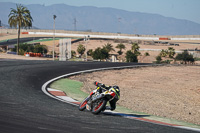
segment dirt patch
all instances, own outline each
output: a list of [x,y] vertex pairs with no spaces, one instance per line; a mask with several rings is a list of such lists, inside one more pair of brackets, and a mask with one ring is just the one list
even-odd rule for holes
[[161,67],[150,67],[119,70],[112,70],[92,73],[79,75],[71,77],[72,79],[80,81],[84,83],[83,91],[88,93],[96,87],[93,84],[94,81],[98,81],[105,84],[110,85],[119,85],[121,92],[121,97],[118,104],[126,107],[135,111],[143,112],[154,115],[159,116],[180,120],[200,125],[200,78],[199,79],[200,71],[200,66],[163,66]]

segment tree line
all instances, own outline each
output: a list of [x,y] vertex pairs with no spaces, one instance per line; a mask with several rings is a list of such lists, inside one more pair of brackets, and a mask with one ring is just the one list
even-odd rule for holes
[[48,49],[46,45],[42,45],[38,44],[34,45],[25,43],[22,44],[21,42],[18,47],[16,44],[15,46],[12,50],[13,52],[17,52],[18,48],[19,48],[18,54],[20,55],[24,55],[24,53],[28,52],[39,53],[44,54],[48,53]]
[[[80,55],[81,57],[85,52],[86,50],[86,54],[90,56],[94,59],[98,59],[103,60],[108,59],[110,56],[109,52],[114,51],[116,50],[114,49],[112,44],[108,43],[106,44],[101,48],[102,47],[97,47],[93,52],[93,49],[89,49],[87,52],[85,46],[81,44],[79,44],[78,48],[77,46],[77,51]],[[127,62],[138,62],[137,55],[138,57],[141,53],[139,52],[139,48],[140,48],[138,44],[136,43],[132,43],[131,46],[132,44],[131,50],[126,51],[125,55],[126,55],[125,57]],[[126,49],[125,45],[123,43],[119,43],[116,47],[118,49],[120,49],[116,52],[120,55],[121,55],[125,52],[122,50]],[[75,56],[76,54],[76,52],[74,51],[72,51],[72,56]]]
[[[168,63],[168,64],[172,61],[174,60],[176,63],[176,61],[180,61],[181,64],[189,64],[189,63],[193,64],[195,61],[195,57],[194,59],[193,55],[189,54],[190,53],[186,50],[185,49],[182,53],[178,53],[176,56],[175,49],[172,47],[168,47],[168,49],[164,50],[163,48],[160,53],[156,58],[156,63]],[[167,60],[163,60],[162,57],[168,58]]]

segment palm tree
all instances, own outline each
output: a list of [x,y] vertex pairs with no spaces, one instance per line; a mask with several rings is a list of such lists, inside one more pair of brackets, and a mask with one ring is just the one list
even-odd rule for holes
[[123,51],[122,53],[122,49],[125,49],[126,48],[124,44],[121,43],[119,44],[115,47],[121,50],[118,51],[119,55],[122,55]]
[[139,47],[138,43],[132,43],[131,49],[134,54],[138,56],[142,54],[139,52],[140,46]]
[[112,44],[108,43],[104,45],[103,48],[105,48],[108,52],[115,51]]
[[32,18],[29,10],[25,7],[21,5],[16,5],[17,7],[17,9],[15,9],[11,8],[10,14],[8,15],[9,19],[8,22],[11,28],[12,27],[18,28],[18,32],[17,47],[17,54],[19,54],[19,50],[20,34],[20,29],[23,28],[28,28],[32,27],[32,23],[33,19]]

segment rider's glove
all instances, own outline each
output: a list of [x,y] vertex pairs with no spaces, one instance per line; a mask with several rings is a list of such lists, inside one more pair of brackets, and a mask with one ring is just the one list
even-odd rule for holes
[[96,81],[94,83],[96,86],[105,88],[106,86],[103,84]]
[[99,85],[104,88],[105,88],[105,85],[103,84]]
[[97,87],[98,83],[97,80],[96,82],[95,80],[94,85],[96,85]]

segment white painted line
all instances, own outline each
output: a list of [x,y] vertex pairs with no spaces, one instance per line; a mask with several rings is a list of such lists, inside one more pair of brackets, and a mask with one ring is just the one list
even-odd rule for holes
[[200,129],[196,128],[187,127],[183,126],[176,126],[176,127],[189,130],[200,132]]
[[61,91],[56,89],[48,88],[46,89],[49,91],[54,91],[63,92]]
[[77,101],[69,97],[65,96],[56,96],[66,101],[71,102],[80,102],[78,101]]

